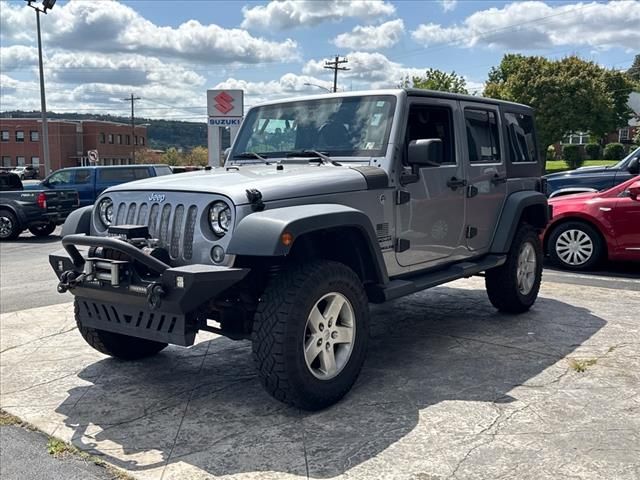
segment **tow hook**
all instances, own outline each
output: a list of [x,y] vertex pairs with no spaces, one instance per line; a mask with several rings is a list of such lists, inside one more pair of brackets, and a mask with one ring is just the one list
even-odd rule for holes
[[161,284],[154,282],[147,286],[147,291],[146,295],[147,301],[151,310],[155,310],[159,308],[162,302],[162,298],[166,293]]
[[57,286],[58,293],[66,293],[69,289],[74,287],[83,281],[87,274],[82,273],[80,274],[72,270],[69,270],[62,273],[60,277],[60,281]]

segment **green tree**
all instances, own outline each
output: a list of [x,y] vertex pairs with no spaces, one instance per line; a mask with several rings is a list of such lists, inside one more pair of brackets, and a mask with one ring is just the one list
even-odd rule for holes
[[454,71],[450,73],[431,68],[426,71],[424,76],[414,76],[411,78],[407,75],[401,80],[400,87],[405,88],[414,87],[412,88],[435,90],[456,93],[468,94],[466,87],[466,80]]
[[208,148],[201,146],[197,146],[192,149],[190,153],[186,157],[186,161],[188,165],[192,165],[205,166],[208,164]]
[[588,131],[599,137],[626,124],[631,113],[627,105],[627,101],[633,86],[631,79],[624,73],[603,68],[593,62],[589,62],[573,56],[558,60],[551,60],[538,56],[529,57],[517,54],[506,54],[499,66],[491,68],[485,88],[485,96],[508,100],[529,105],[535,109],[541,151],[545,151],[546,147],[561,139],[566,135],[575,131]]
[[635,56],[634,62],[626,73],[630,77],[639,85],[640,85],[640,53]]
[[165,163],[172,166],[179,165],[183,163],[183,155],[174,147],[169,147],[163,155],[163,163]]

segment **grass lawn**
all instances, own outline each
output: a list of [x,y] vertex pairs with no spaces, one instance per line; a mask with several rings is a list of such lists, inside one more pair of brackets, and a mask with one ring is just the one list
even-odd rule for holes
[[[555,173],[567,170],[569,170],[566,164],[563,160],[558,160],[554,161],[546,161],[546,174]],[[619,161],[617,160],[586,160],[583,166],[592,166],[613,165]]]

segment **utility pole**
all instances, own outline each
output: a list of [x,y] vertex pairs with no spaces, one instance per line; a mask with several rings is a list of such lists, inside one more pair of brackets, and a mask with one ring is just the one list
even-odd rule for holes
[[337,92],[337,78],[338,70],[346,71],[351,69],[339,65],[349,63],[347,58],[340,59],[339,55],[336,55],[334,61],[325,61],[325,64],[323,68],[328,69],[334,70],[334,75],[333,92]]
[[134,107],[135,101],[140,100],[140,97],[135,97],[133,92],[130,97],[122,99],[124,101],[131,102],[131,134],[132,156],[132,164],[135,164],[136,141],[135,136]]

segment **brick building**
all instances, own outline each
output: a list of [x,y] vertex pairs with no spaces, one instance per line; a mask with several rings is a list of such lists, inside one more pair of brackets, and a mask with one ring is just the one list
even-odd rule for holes
[[[136,126],[133,136],[130,125],[122,123],[88,120],[48,120],[48,127],[51,170],[88,164],[88,150],[98,150],[99,165],[117,165],[133,163],[134,149],[139,151],[147,147],[147,126]],[[45,176],[43,169],[43,160],[41,136],[41,120],[34,118],[0,118],[0,167],[6,168],[21,165],[33,165],[39,167],[41,177]]]

